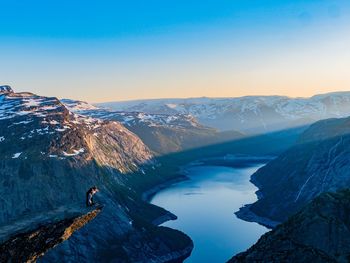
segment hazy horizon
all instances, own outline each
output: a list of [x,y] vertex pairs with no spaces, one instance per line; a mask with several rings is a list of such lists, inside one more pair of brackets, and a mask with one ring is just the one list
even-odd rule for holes
[[[309,96],[292,96],[276,94],[267,95],[265,94],[257,94],[237,96],[215,97],[204,96],[188,97],[166,97],[154,98],[150,97],[142,98],[131,99],[121,100],[110,100],[98,102],[92,101],[84,100],[80,98],[65,97],[61,97],[54,95],[51,96],[60,99],[69,99],[82,101],[93,104],[98,104],[118,102],[123,103],[138,101],[146,101],[169,100],[180,100],[203,99],[231,99],[247,97],[286,97],[292,99],[308,99],[316,96],[320,96],[329,94],[344,93],[350,93],[350,90],[346,90],[342,91],[335,90],[335,91],[320,93],[313,94]],[[9,86],[16,92],[32,92],[37,95],[45,96],[45,94],[34,93],[32,90],[23,89],[15,87],[11,85],[4,83],[0,83],[0,86]]]
[[[94,104],[99,104],[117,102],[125,102],[142,101],[146,101],[167,100],[172,100],[203,99],[231,99],[247,97],[276,97],[274,96],[281,97],[285,97],[293,99],[308,99],[316,96],[323,95],[341,93],[350,93],[350,90],[345,90],[343,91],[336,91],[321,93],[314,94],[310,96],[291,96],[275,94],[271,95],[265,95],[261,94],[261,95],[257,94],[253,95],[233,96],[227,97],[210,97],[206,96],[190,97],[176,97],[152,98],[136,99],[111,101],[95,102],[88,102]],[[64,99],[70,99],[68,98],[61,98]]]

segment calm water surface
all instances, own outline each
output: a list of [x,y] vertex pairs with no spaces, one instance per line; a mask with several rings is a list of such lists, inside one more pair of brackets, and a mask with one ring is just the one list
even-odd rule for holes
[[163,225],[180,230],[189,235],[194,242],[195,247],[190,258],[186,259],[186,263],[219,262],[225,262],[235,254],[245,250],[257,241],[261,235],[267,231],[266,228],[255,223],[246,222],[237,218],[234,214],[242,205],[254,202],[256,199],[254,192],[258,189],[248,181],[250,177],[261,165],[257,165],[246,168],[234,168],[219,166],[194,166],[187,169],[190,180],[175,184],[161,191],[154,196],[151,202],[172,212],[178,216],[178,220],[165,222]]

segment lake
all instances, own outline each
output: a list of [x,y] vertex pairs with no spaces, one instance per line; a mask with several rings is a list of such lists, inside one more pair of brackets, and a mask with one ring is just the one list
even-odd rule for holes
[[257,189],[254,185],[249,182],[250,176],[263,164],[254,164],[249,166],[236,168],[231,167],[207,165],[193,166],[186,167],[186,174],[190,179],[173,185],[160,191],[152,198],[151,203],[163,207],[178,216],[177,220],[166,222],[162,225],[182,231],[191,237],[194,242],[194,249],[191,256],[185,262],[187,263],[198,262],[225,262],[234,255],[245,250],[255,243],[268,229],[258,224],[244,221],[237,218],[234,213],[242,206],[256,201],[256,197],[254,193]]

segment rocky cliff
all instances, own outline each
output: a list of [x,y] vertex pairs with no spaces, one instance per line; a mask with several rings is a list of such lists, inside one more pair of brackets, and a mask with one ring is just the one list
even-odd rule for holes
[[[16,230],[22,232],[11,237],[5,242],[0,245],[0,262],[35,262],[49,250],[55,247],[62,242],[68,239],[73,233],[81,228],[95,218],[100,212],[102,208],[96,208],[81,215],[72,216],[68,216],[68,218],[51,223],[40,222],[44,225],[33,228],[33,224],[37,226],[37,222],[28,221],[15,224],[10,227],[16,226],[20,228]],[[32,228],[32,230],[26,230],[26,228]]]
[[117,122],[106,122],[73,114],[57,99],[38,96],[30,93],[15,93],[7,89],[6,93],[0,94],[0,182],[1,186],[0,195],[5,199],[0,205],[0,223],[5,223],[18,217],[33,212],[45,211],[69,202],[82,202],[86,191],[92,184],[101,184],[103,179],[122,181],[126,173],[131,173],[152,162],[152,156],[149,150],[140,139]]
[[[288,150],[259,170],[252,177],[252,182],[258,186],[259,190],[257,193],[259,200],[247,208],[243,208],[239,215],[246,219],[244,210],[248,209],[259,216],[271,219],[278,222],[282,222],[290,216],[298,211],[305,205],[321,193],[346,188],[350,186],[350,165],[348,161],[350,157],[350,118],[342,119],[331,119],[318,122],[313,125],[302,134],[296,144]],[[255,217],[250,217],[254,221]]]
[[[41,260],[45,262],[85,262],[113,260],[117,262],[123,262],[142,255],[143,259],[154,258],[154,262],[162,262],[163,255],[169,255],[175,247],[180,250],[191,246],[191,241],[183,233],[176,235],[182,237],[177,247],[172,244],[172,234],[168,235],[169,239],[168,243],[158,237],[158,227],[151,224],[154,219],[166,213],[163,209],[157,208],[142,201],[129,182],[135,176],[145,177],[147,170],[153,169],[154,161],[151,151],[138,137],[123,126],[120,122],[97,119],[72,113],[56,98],[43,97],[30,93],[16,93],[8,86],[1,86],[0,91],[0,186],[0,228],[23,218],[40,218],[43,214],[58,210],[60,215],[64,217],[68,208],[72,207],[83,211],[85,204],[85,192],[94,184],[101,190],[95,198],[105,207],[98,217],[85,227],[71,236],[68,240],[47,253]],[[152,250],[145,246],[135,250],[126,250],[121,241],[127,239],[131,232],[140,240],[149,237],[149,243],[154,237],[156,246]],[[166,235],[173,230],[165,229]],[[138,219],[142,214],[142,220]]]
[[307,205],[299,212],[284,223],[262,236],[259,241],[245,252],[239,254],[232,258],[229,262],[262,262],[343,262],[349,262],[350,258],[350,190],[342,190],[335,193],[324,193]]

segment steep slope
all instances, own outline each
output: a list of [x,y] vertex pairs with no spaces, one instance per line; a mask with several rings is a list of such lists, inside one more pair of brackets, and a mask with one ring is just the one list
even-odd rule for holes
[[162,99],[103,103],[98,105],[115,110],[132,112],[134,111],[150,113],[159,113],[172,115],[177,114],[188,114],[194,116],[202,124],[222,130],[236,130],[242,132],[248,132],[259,133],[285,129],[304,125],[312,123],[318,120],[335,117],[347,117],[350,113],[350,92],[339,92],[313,96],[310,98],[292,98],[280,96],[252,96],[233,98],[200,98],[178,99]]
[[324,193],[309,204],[287,221],[261,237],[258,242],[245,252],[239,254],[232,258],[229,262],[290,262],[349,262],[350,258],[350,190],[343,190],[335,193]]
[[252,177],[252,182],[259,187],[258,195],[259,200],[248,208],[256,214],[260,216],[269,218],[276,221],[282,222],[322,192],[335,191],[339,189],[350,187],[350,165],[348,161],[350,156],[350,118],[342,119],[331,119],[318,122],[313,125],[302,134],[295,146],[294,146],[259,170]]
[[[101,120],[75,114],[69,111],[58,99],[38,96],[31,93],[14,93],[9,86],[0,86],[0,195],[2,199],[0,203],[0,225],[6,225],[26,217],[37,218],[50,211],[63,207],[61,214],[71,208],[83,210],[85,205],[85,192],[93,185],[97,185],[100,190],[97,198],[105,207],[98,217],[83,229],[72,235],[72,237],[44,256],[43,262],[72,261],[86,262],[97,261],[104,261],[107,254],[109,260],[126,261],[133,257],[154,258],[154,262],[163,262],[162,257],[173,252],[173,249],[191,248],[191,240],[181,233],[176,236],[181,236],[176,247],[167,228],[161,231],[150,222],[166,211],[144,203],[128,182],[133,176],[144,176],[145,170],[152,168],[154,161],[150,150],[139,138],[120,123]],[[151,249],[147,247],[148,243],[137,251],[125,250],[120,241],[131,235],[137,236],[133,241],[147,239],[156,246]],[[170,235],[168,243],[159,237],[163,235]],[[138,220],[139,214],[144,214],[142,221]],[[131,222],[138,221],[137,227]]]
[[[121,174],[138,170],[139,166],[150,162],[152,157],[151,153],[141,140],[117,122],[106,122],[73,114],[66,109],[62,103],[55,98],[42,97],[29,93],[2,92],[0,96],[0,131],[1,143],[0,154],[1,158],[0,165],[1,180],[3,186],[0,191],[2,197],[6,197],[6,201],[1,204],[0,222],[6,222],[28,211],[35,211],[48,209],[56,205],[62,205],[66,200],[79,201],[91,183],[98,179],[98,175],[95,171],[98,166],[116,170]],[[85,182],[84,188],[74,189],[80,181]],[[123,176],[116,176],[115,180],[121,180]],[[94,168],[89,172],[85,171],[87,167]],[[84,180],[80,177],[85,177],[89,180]]]
[[85,102],[65,99],[61,101],[72,111],[82,115],[97,118],[104,120],[111,120],[120,122],[131,131],[139,136],[145,144],[157,154],[166,154],[203,146],[237,139],[244,136],[243,134],[235,131],[220,133],[216,129],[203,126],[193,117],[189,115],[180,114],[168,115],[169,114],[134,112],[124,112],[108,110],[103,108],[98,108]]

